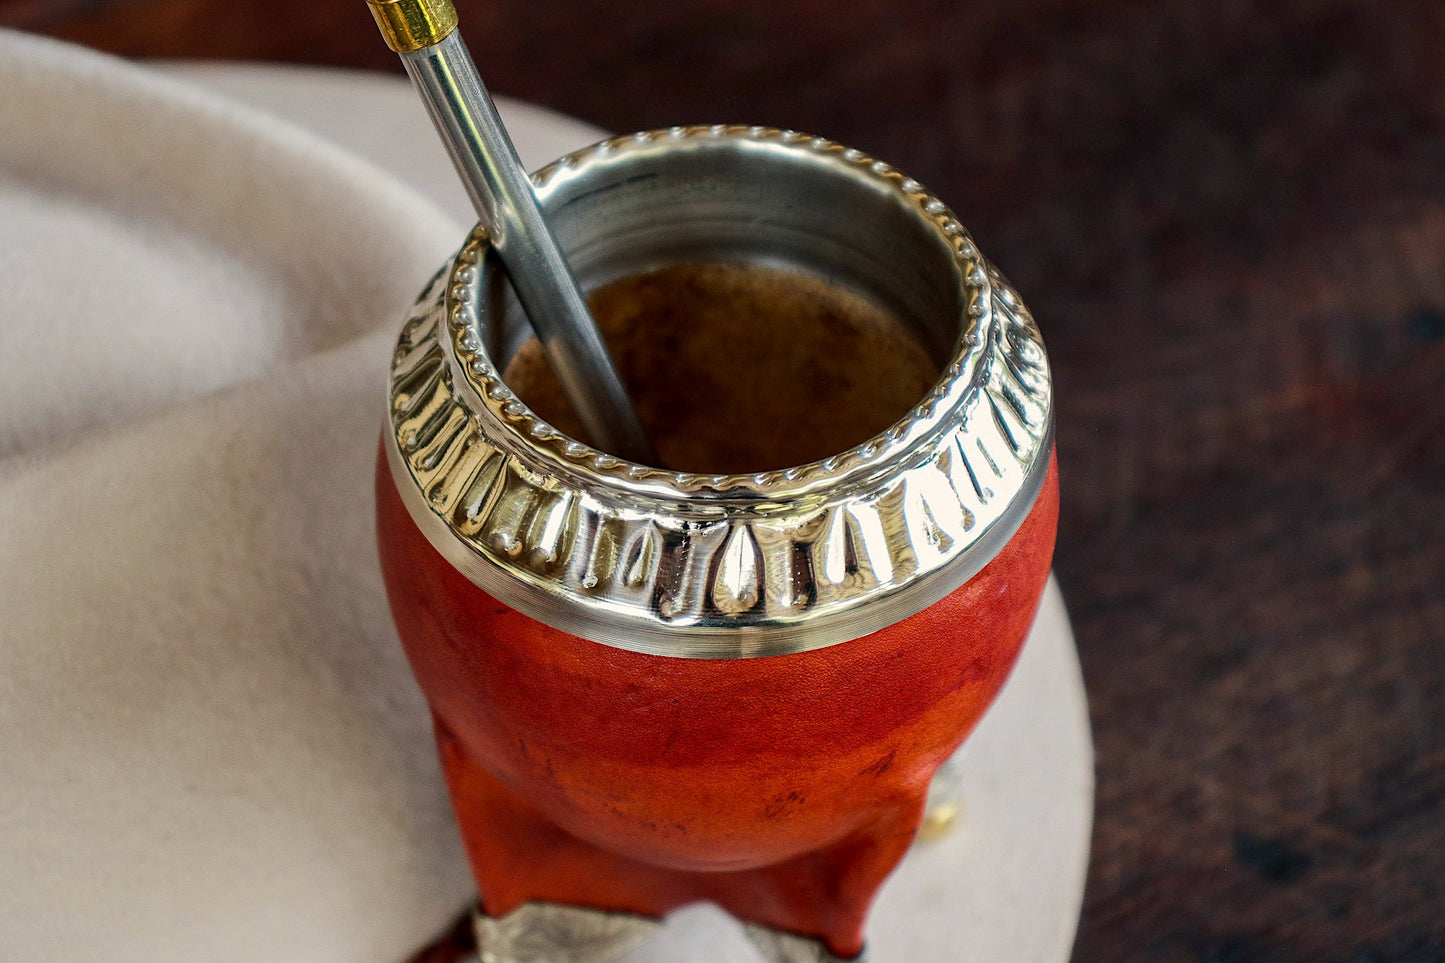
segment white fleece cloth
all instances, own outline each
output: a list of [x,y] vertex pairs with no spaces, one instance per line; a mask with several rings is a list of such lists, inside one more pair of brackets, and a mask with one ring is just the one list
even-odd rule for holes
[[465,231],[396,181],[303,132],[118,60],[29,36],[0,32],[0,961],[397,961],[426,943],[474,892],[434,758],[427,712],[392,632],[373,548],[371,487],[389,345],[404,309]]

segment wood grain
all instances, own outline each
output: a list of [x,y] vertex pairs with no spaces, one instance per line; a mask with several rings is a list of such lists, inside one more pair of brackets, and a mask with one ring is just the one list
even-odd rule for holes
[[[1445,957],[1445,269],[1445,11],[1437,0],[1137,0],[801,1],[677,0],[642,3],[462,1],[469,42],[492,87],[621,130],[682,122],[743,121],[798,127],[846,141],[896,164],[946,197],[1031,304],[1048,338],[1058,385],[1064,519],[1057,562],[1084,660],[1098,751],[1098,810],[1087,898],[1075,956],[1081,960],[1439,960]],[[269,25],[275,5],[249,0],[0,0],[0,21],[132,55],[260,58],[395,69],[358,0],[321,0],[289,8],[284,32]]]

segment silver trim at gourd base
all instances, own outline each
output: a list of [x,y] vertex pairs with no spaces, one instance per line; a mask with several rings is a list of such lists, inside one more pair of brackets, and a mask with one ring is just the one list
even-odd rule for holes
[[[661,921],[631,914],[545,902],[528,902],[504,917],[491,917],[477,908],[471,917],[478,948],[477,963],[611,963],[655,937],[663,925]],[[742,931],[766,963],[867,963],[867,951],[846,961],[832,954],[822,941],[756,924],[745,924]]]
[[584,288],[671,264],[724,260],[784,267],[845,285],[901,318],[937,360],[943,373],[931,392],[891,428],[851,449],[812,464],[748,475],[699,475],[630,463],[563,435],[536,415],[502,382],[499,370],[530,333],[480,228],[422,295],[403,328],[392,363],[385,448],[395,483],[420,530],[451,564],[496,599],[546,624],[600,643],[656,655],[702,658],[757,657],[810,650],[870,634],[932,605],[979,572],[1017,531],[1042,487],[1053,445],[1053,390],[1042,340],[1029,312],[946,206],[915,181],[853,149],[787,130],[719,126],[676,128],[610,139],[566,157],[534,175],[540,201]]

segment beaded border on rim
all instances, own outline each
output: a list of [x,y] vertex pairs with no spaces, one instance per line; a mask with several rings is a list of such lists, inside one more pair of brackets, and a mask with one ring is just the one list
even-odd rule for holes
[[1018,528],[1041,487],[1052,443],[1052,390],[1041,339],[1029,313],[946,206],[911,179],[860,152],[820,138],[768,128],[714,126],[678,128],[613,138],[563,158],[536,175],[540,195],[552,184],[596,164],[626,163],[627,155],[659,143],[721,137],[814,154],[892,188],[908,199],[953,251],[967,295],[954,355],[929,394],[895,425],[850,450],[807,465],[747,475],[703,475],[635,465],[566,437],[534,414],[502,381],[478,334],[485,233],[475,230],[451,266],[436,276],[403,328],[392,368],[388,456],[408,509],[434,546],[484,590],[533,617],[599,642],[656,654],[720,657],[799,651],[857,638],[930,605],[976,574]]
[[[818,155],[833,156],[915,200],[921,214],[950,240],[968,292],[966,310],[971,326],[964,338],[971,350],[952,358],[927,396],[890,428],[846,451],[809,464],[760,473],[720,475],[677,472],[636,465],[567,438],[535,415],[506,387],[489,358],[458,340],[458,348],[465,352],[467,378],[483,398],[495,399],[499,404],[489,406],[514,429],[561,460],[611,478],[633,482],[660,481],[665,487],[652,494],[711,492],[759,494],[782,501],[806,493],[789,483],[812,482],[831,484],[859,469],[886,460],[891,449],[919,442],[917,428],[948,407],[965,369],[981,354],[974,335],[980,319],[986,317],[994,280],[976,246],[951,210],[916,181],[860,151],[826,139],[775,128],[735,125],[713,125],[667,128],[611,138],[565,156],[538,171],[533,177],[540,193],[578,167],[626,156],[627,152],[663,141],[680,141],[705,137],[740,137],[806,149]],[[482,232],[474,232],[461,254],[475,264],[486,238]],[[453,331],[461,336],[468,324],[453,309]]]

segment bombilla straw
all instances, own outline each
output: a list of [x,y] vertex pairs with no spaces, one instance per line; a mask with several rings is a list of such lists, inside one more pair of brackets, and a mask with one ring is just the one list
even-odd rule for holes
[[541,212],[527,174],[457,30],[457,17],[450,0],[367,0],[388,45],[400,56],[446,147],[518,297],[566,395],[598,447],[636,462],[656,465],[656,459],[568,263]]

